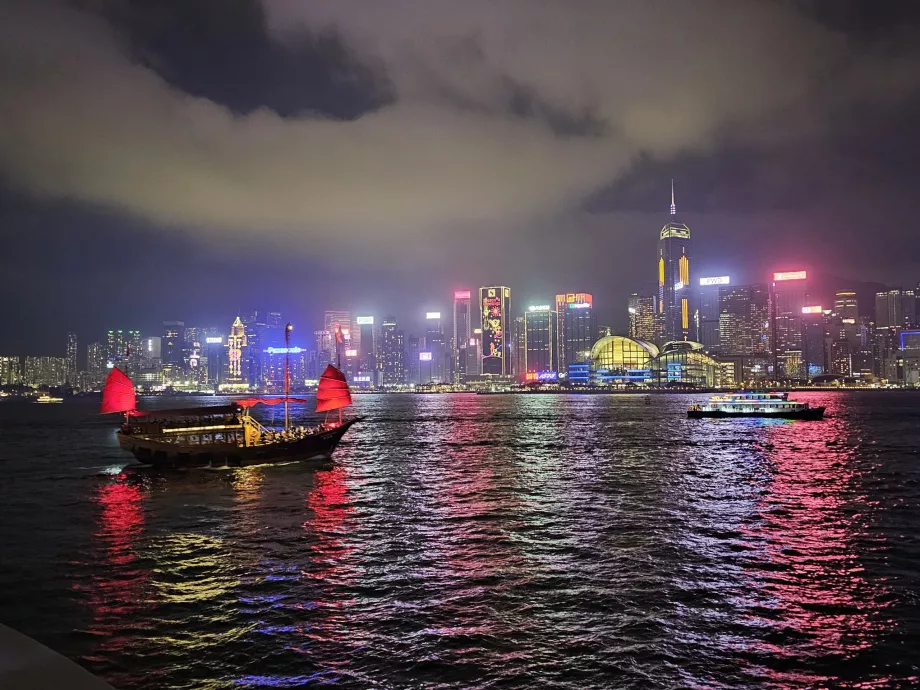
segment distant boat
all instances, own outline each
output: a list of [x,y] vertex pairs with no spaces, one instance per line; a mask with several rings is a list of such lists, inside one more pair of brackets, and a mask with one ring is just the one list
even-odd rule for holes
[[753,393],[745,392],[711,397],[706,405],[692,405],[687,412],[689,418],[771,418],[817,420],[823,419],[825,407],[812,407],[806,402],[789,401],[787,393]]
[[[330,364],[321,378],[317,393],[317,412],[327,412],[327,418],[323,423],[312,427],[294,426],[288,424],[287,406],[288,402],[307,403],[303,398],[250,398],[223,405],[164,410],[137,410],[134,388],[129,378],[116,367],[110,373],[103,394],[101,413],[125,413],[125,422],[118,433],[119,447],[132,453],[140,462],[164,468],[221,467],[238,467],[259,464],[330,457],[345,433],[359,418],[343,420],[341,409],[353,403],[344,374]],[[284,403],[285,407],[285,425],[283,429],[266,428],[250,415],[250,409],[258,404],[275,405]],[[339,410],[338,419],[329,420],[328,412]]]
[[34,402],[44,404],[55,403],[63,403],[63,398],[59,397],[53,397],[47,394],[43,394],[36,398]]

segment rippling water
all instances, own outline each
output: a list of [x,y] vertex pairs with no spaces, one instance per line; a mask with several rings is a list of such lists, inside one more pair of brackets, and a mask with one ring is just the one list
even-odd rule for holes
[[114,428],[91,421],[91,401],[58,406],[0,404],[0,620],[66,654],[122,690],[176,688],[271,688],[307,685],[396,688],[582,687],[689,688],[906,687],[920,683],[920,395],[908,393],[814,393],[795,396],[829,406],[824,422],[686,420],[690,396],[654,396],[650,406],[639,396],[357,396],[357,412],[369,418],[349,432],[331,469],[312,472],[296,465],[164,475],[120,471],[129,460],[116,447]]

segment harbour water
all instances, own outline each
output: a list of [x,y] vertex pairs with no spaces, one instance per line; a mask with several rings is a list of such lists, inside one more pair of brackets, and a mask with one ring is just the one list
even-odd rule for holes
[[402,688],[706,688],[907,687],[920,684],[920,394],[895,392],[797,393],[793,397],[829,408],[825,421],[687,420],[685,408],[707,396],[605,396],[360,395],[354,412],[368,417],[347,435],[330,470],[307,471],[295,465],[165,475],[121,470],[132,461],[117,448],[114,427],[94,419],[94,401],[68,401],[61,405],[0,404],[0,620],[70,657],[122,690],[181,688],[268,688],[310,686]]

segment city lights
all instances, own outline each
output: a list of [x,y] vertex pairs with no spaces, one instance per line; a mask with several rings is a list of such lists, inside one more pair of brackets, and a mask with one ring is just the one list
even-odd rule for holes
[[430,352],[419,352],[419,360],[422,361],[432,361],[432,353]]
[[803,306],[801,310],[803,314],[818,314],[822,313],[823,309],[819,304],[814,306]]
[[730,285],[730,276],[717,276],[715,277],[708,277],[700,278],[699,283],[700,286]]
[[351,357],[357,357],[358,353],[357,349],[346,349],[344,352],[345,356],[350,358]]
[[460,291],[454,291],[454,300],[471,299],[471,290],[462,290]]
[[374,325],[374,316],[357,316],[354,322],[358,325]]
[[222,344],[223,340],[222,337],[207,337],[205,340],[206,344]]
[[429,320],[440,319],[441,317],[441,313],[439,312],[427,312],[426,315],[426,319]]
[[546,312],[550,311],[550,305],[533,305],[529,307],[529,312]]

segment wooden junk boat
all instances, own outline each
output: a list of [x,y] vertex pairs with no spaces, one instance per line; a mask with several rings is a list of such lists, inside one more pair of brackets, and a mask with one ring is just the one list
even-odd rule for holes
[[[358,419],[342,420],[342,408],[352,403],[351,396],[345,377],[340,370],[330,364],[322,375],[317,393],[316,412],[327,412],[326,421],[314,427],[293,427],[288,422],[288,402],[307,403],[303,398],[248,398],[225,405],[165,410],[137,410],[135,392],[131,380],[117,368],[112,369],[103,392],[102,413],[125,413],[125,421],[118,433],[119,447],[132,453],[140,462],[162,468],[233,467],[330,457],[343,436]],[[266,428],[250,415],[250,409],[258,404],[273,405],[284,403],[285,409],[285,427],[279,430]],[[338,410],[338,419],[329,420],[329,411]]]

